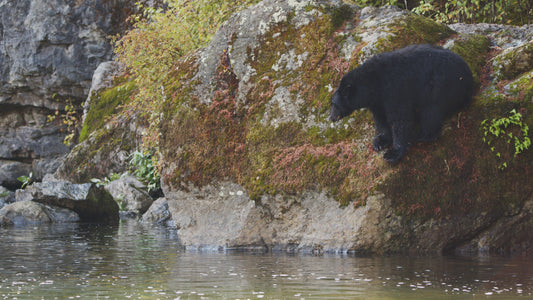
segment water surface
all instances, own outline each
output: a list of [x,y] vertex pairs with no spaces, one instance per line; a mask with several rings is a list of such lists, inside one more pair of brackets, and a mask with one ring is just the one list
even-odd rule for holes
[[361,257],[334,255],[313,256],[305,255],[202,252],[183,251],[174,232],[163,228],[149,227],[131,221],[113,225],[67,224],[4,228],[0,229],[0,299],[512,299],[533,299],[533,259],[525,257],[519,258],[485,257],[481,258],[459,257]]

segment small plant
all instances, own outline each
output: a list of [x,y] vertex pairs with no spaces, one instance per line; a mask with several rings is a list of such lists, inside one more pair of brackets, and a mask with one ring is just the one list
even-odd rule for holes
[[74,139],[76,135],[76,129],[79,123],[79,114],[74,105],[73,105],[71,100],[68,100],[63,113],[58,110],[56,110],[54,114],[48,115],[47,119],[49,123],[55,120],[59,120],[62,124],[67,126],[67,134],[64,139],[63,142],[65,145],[70,146]]
[[131,154],[129,164],[130,168],[135,176],[146,184],[149,192],[156,190],[160,188],[160,175],[158,169],[154,166],[153,157],[153,153],[149,151],[135,151]]
[[[529,133],[529,128],[527,124],[522,121],[522,115],[514,109],[510,112],[508,117],[496,118],[490,120],[486,119],[481,122],[481,128],[483,132],[483,141],[489,145],[492,152],[500,159],[504,159],[502,152],[496,144],[498,140],[503,141],[514,148],[514,157],[528,149],[531,145],[531,141],[528,135]],[[502,170],[508,167],[507,161],[504,160],[498,167]]]
[[113,173],[108,177],[106,177],[103,179],[94,178],[90,179],[91,182],[96,184],[98,186],[102,186],[106,185],[115,180],[119,179],[123,176],[127,174],[127,171],[126,173],[119,174],[121,173]]
[[21,189],[25,189],[27,186],[32,184],[33,182],[33,174],[31,171],[28,176],[24,175],[17,178],[17,180],[21,182],[22,184]]

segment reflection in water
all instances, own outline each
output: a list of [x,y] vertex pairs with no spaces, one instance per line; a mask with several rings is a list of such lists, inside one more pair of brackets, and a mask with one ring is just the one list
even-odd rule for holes
[[397,257],[375,258],[332,255],[315,256],[275,254],[231,253],[203,253],[183,251],[174,232],[161,228],[145,227],[132,221],[122,222],[119,226],[70,224],[7,228],[0,229],[0,299],[222,299],[450,299],[471,299],[529,297],[533,296],[533,259],[437,257]]

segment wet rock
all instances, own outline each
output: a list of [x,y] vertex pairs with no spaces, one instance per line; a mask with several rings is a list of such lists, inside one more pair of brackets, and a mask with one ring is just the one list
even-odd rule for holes
[[118,220],[118,206],[109,193],[103,188],[91,183],[81,184],[77,184],[61,181],[45,181],[41,183],[35,183],[31,185],[24,190],[16,190],[16,200],[19,202],[26,202],[31,201],[52,206],[55,206],[72,210],[79,214],[81,220],[86,221],[100,221],[102,222]]
[[169,209],[168,201],[166,198],[162,197],[153,202],[149,209],[143,215],[141,219],[142,222],[160,225],[165,225],[169,227],[175,227],[175,223],[172,219],[172,216]]
[[490,227],[483,231],[473,239],[456,246],[453,253],[474,255],[478,254],[487,255],[492,253],[496,253],[504,255],[516,255],[531,254],[531,249],[533,246],[533,198],[525,203],[523,207],[515,211],[511,210],[503,217],[492,223]]
[[7,226],[9,226],[14,225],[13,221],[12,221],[8,218],[4,216],[0,215],[0,227]]
[[126,216],[140,217],[144,213],[145,213],[153,202],[153,200],[148,193],[145,185],[133,176],[127,175],[111,182],[105,186],[105,190],[109,192],[118,204],[120,210]]
[[171,195],[168,205],[173,219],[178,230],[178,235],[183,244],[188,248],[227,249],[253,249],[295,252],[335,252],[380,253],[394,252],[407,245],[394,240],[402,234],[400,218],[394,215],[383,195],[369,198],[366,206],[358,208],[351,206],[343,208],[334,200],[322,193],[307,192],[300,197],[278,196],[264,196],[259,203],[251,201],[241,186],[227,182],[216,185],[212,185],[186,193],[182,192]]
[[11,223],[15,225],[50,223],[76,222],[80,220],[78,214],[68,209],[45,205],[40,203],[29,201],[23,201],[21,202],[17,202],[4,206],[0,211],[0,220],[4,220],[8,225]]

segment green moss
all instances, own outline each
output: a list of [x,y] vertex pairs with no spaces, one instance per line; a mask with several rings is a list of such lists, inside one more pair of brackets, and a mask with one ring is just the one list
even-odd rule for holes
[[79,141],[82,142],[93,132],[103,126],[103,125],[111,115],[117,112],[117,107],[128,102],[130,97],[135,89],[135,84],[131,81],[127,81],[111,88],[100,91],[96,94],[91,96],[90,106],[82,128],[80,134]]
[[397,25],[391,28],[393,35],[390,36],[387,41],[383,43],[382,51],[389,51],[405,47],[414,44],[421,44],[425,43],[430,44],[434,44],[447,38],[456,33],[448,27],[432,20],[415,14],[410,14]]
[[533,41],[516,48],[512,48],[494,58],[494,74],[495,78],[499,80],[506,79],[513,79],[526,72],[529,72],[533,67]]
[[524,74],[519,77],[515,80],[509,83],[505,88],[506,92],[510,94],[515,101],[531,101],[533,98],[533,71]]
[[467,35],[469,36],[464,36],[460,39],[456,39],[453,45],[450,50],[454,51],[462,57],[466,61],[470,68],[473,74],[474,80],[476,86],[480,86],[480,73],[482,68],[486,63],[486,57],[489,50],[490,42],[486,36],[478,35]]

